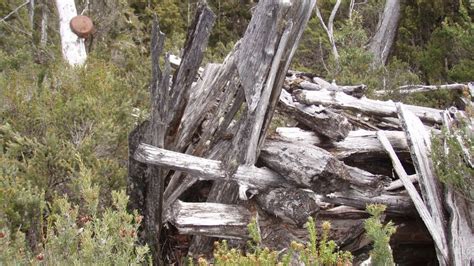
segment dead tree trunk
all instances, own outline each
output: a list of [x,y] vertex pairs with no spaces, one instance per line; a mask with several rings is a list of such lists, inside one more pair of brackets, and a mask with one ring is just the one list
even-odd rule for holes
[[66,61],[72,66],[79,66],[85,63],[87,56],[85,47],[84,40],[73,33],[70,27],[70,21],[73,17],[77,16],[77,12],[74,0],[56,0],[56,6],[58,11],[60,24],[60,32],[62,51],[63,56]]
[[373,53],[374,57],[374,61],[373,62],[375,66],[384,65],[386,64],[388,57],[393,45],[396,35],[399,21],[400,17],[400,0],[386,0],[386,1],[383,13],[379,21],[376,33],[375,34],[369,44],[369,51]]
[[341,0],[336,0],[336,4],[335,4],[328,20],[328,21],[327,25],[326,25],[319,9],[316,4],[316,13],[320,21],[321,25],[326,32],[328,36],[329,41],[332,47],[332,52],[337,65],[339,66],[339,54],[336,46],[334,34],[334,20],[337,12],[341,3]]
[[132,158],[139,143],[149,143],[159,148],[172,147],[173,141],[168,134],[176,131],[175,121],[180,119],[183,111],[183,107],[189,98],[191,85],[202,61],[203,55],[215,16],[207,6],[201,5],[198,10],[193,24],[188,33],[182,64],[178,68],[175,73],[173,85],[170,90],[170,70],[169,55],[165,56],[165,63],[163,72],[159,65],[159,58],[163,51],[164,39],[164,34],[160,32],[156,20],[153,24],[151,57],[152,61],[152,78],[150,86],[151,102],[151,114],[150,121],[139,126],[130,136],[129,142],[130,154],[128,192],[131,196],[130,207],[139,209],[144,216],[144,235],[142,239],[148,244],[152,251],[153,261],[157,266],[161,264],[160,242],[163,208],[163,198],[165,179],[169,172],[154,165],[144,166]]

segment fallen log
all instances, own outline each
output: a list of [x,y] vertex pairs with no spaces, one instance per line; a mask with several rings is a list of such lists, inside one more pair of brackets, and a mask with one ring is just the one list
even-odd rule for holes
[[365,195],[358,192],[351,190],[353,191],[342,192],[338,192],[330,193],[322,197],[321,201],[325,202],[335,204],[348,206],[356,208],[360,210],[364,210],[368,204],[383,204],[387,206],[386,212],[390,214],[401,216],[407,215],[408,216],[412,216],[416,215],[416,210],[409,196],[405,194],[397,193],[390,193],[386,192],[378,196],[373,197],[369,197]]
[[262,209],[268,213],[272,214],[286,222],[300,226],[307,222],[308,218],[318,212],[322,206],[328,205],[327,203],[323,203],[313,192],[295,188],[277,188],[264,193],[259,194],[255,197],[257,202]]
[[265,165],[282,174],[286,180],[291,180],[301,186],[309,188],[318,193],[328,193],[336,191],[347,190],[350,184],[350,177],[349,172],[345,165],[323,149],[313,146],[305,146],[282,142],[273,142],[265,144],[261,152],[260,158]]
[[[401,94],[407,94],[425,92],[430,92],[440,90],[455,90],[459,91],[468,90],[468,85],[464,84],[456,83],[455,84],[435,85],[406,85],[398,87],[398,89],[393,92]],[[391,91],[381,90],[377,90],[376,92],[375,90],[375,95],[380,96],[388,95],[388,94],[392,93]],[[473,97],[472,94],[471,97]]]
[[341,141],[347,136],[351,129],[351,126],[347,118],[326,108],[320,107],[313,105],[306,105],[294,102],[291,95],[286,90],[282,90],[280,98],[280,106],[283,112],[294,117],[299,122],[310,128],[316,132],[335,141]]
[[363,84],[359,85],[343,86],[332,84],[318,77],[313,77],[312,82],[304,80],[293,86],[295,87],[304,90],[316,91],[325,90],[338,92],[342,92],[357,98],[361,98],[367,90],[367,86]]
[[[350,131],[345,139],[339,142],[333,142],[325,140],[317,136],[315,133],[295,127],[291,128],[285,127],[280,127],[276,129],[276,134],[272,136],[272,139],[276,139],[288,142],[299,143],[313,145],[323,148],[328,151],[341,160],[348,158],[358,158],[362,160],[367,160],[385,155],[383,147],[377,139],[377,132],[375,131],[360,130]],[[390,142],[398,155],[407,156],[409,153],[404,131],[384,131]]]
[[[397,109],[394,102],[390,101],[381,101],[364,98],[358,99],[340,92],[320,91],[307,91],[300,90],[293,92],[298,102],[309,105],[313,104],[331,107],[338,109],[350,110],[354,111],[382,117],[397,117]],[[424,122],[441,124],[442,122],[441,110],[426,107],[422,107],[411,105],[406,105],[406,108],[412,112]]]
[[260,158],[263,164],[281,174],[284,178],[301,186],[309,188],[318,193],[329,193],[335,191],[343,191],[349,189],[350,185],[360,190],[367,190],[374,193],[380,192],[387,181],[386,177],[378,175],[374,175],[368,172],[352,167],[347,166],[328,152],[318,147],[310,145],[305,145],[276,141],[271,141],[266,143],[262,150]]

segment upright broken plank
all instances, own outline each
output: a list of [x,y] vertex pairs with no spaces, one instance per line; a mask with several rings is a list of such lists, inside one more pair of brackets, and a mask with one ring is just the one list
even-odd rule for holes
[[[358,99],[356,98],[341,92],[319,91],[305,91],[301,90],[294,93],[297,100],[302,103],[329,106],[338,109],[345,109],[377,116],[386,117],[397,117],[397,109],[394,102],[390,101],[382,101],[365,98]],[[406,105],[406,108],[412,112],[423,121],[430,123],[434,123],[441,124],[442,122],[441,110],[425,107],[410,105]]]
[[[170,91],[170,74],[171,68],[168,54],[165,58],[165,63],[163,73],[159,65],[159,59],[163,49],[164,36],[159,30],[156,19],[153,24],[151,56],[152,61],[151,100],[151,113],[150,122],[142,124],[130,137],[130,154],[135,153],[133,149],[138,147],[137,141],[144,141],[156,147],[162,148],[167,147],[173,147],[174,139],[168,137],[168,133],[175,131],[174,121],[182,114],[183,106],[188,100],[192,83],[203,58],[203,54],[215,17],[211,10],[205,4],[201,4],[197,10],[195,19],[188,33],[185,45],[183,59],[175,75],[172,89]],[[159,239],[162,220],[162,210],[164,182],[169,172],[150,164],[145,172],[138,161],[131,158],[129,165],[129,193],[140,198],[131,200],[133,206],[141,207],[144,218],[145,239],[151,249],[154,263],[159,264],[161,260]],[[145,124],[149,125],[147,129],[142,128]]]
[[443,207],[443,195],[441,185],[435,174],[431,159],[431,140],[429,135],[419,118],[414,114],[403,104],[397,104],[397,108],[402,125],[407,137],[414,166],[419,177],[419,182],[424,202],[432,216],[436,228],[439,228],[442,244],[441,249],[437,250],[439,263],[442,264],[449,264],[449,258],[447,248],[446,226],[447,222],[445,211]]
[[448,241],[452,261],[452,265],[473,265],[474,259],[474,243],[473,220],[474,216],[473,209],[474,209],[473,202],[468,200],[457,192],[452,188],[447,188],[446,193],[446,203],[448,211],[450,214],[449,226],[447,231],[449,236]]
[[[167,131],[169,136],[174,137],[179,126],[183,114],[190,97],[191,91],[191,86],[195,79],[197,73],[204,57],[204,52],[207,45],[209,36],[215,20],[215,15],[206,4],[200,4],[196,12],[196,16],[191,27],[189,28],[185,44],[182,58],[179,66],[173,78],[173,86],[171,90],[171,100],[168,112],[170,113],[171,117],[169,127]],[[167,145],[172,147],[176,146],[175,139]]]
[[[314,0],[275,1],[265,0],[259,2],[255,9],[251,20],[244,36],[240,42],[240,48],[237,55],[236,66],[238,74],[237,80],[243,88],[246,104],[236,121],[236,133],[232,135],[231,145],[223,160],[226,164],[228,175],[232,175],[239,164],[244,163],[250,165],[254,164],[258,155],[259,147],[263,142],[278,98],[280,94],[284,78],[298,43],[315,3]],[[209,202],[236,202],[237,187],[228,182],[218,182],[213,185],[208,198]],[[196,239],[193,244],[191,250],[195,252],[200,252],[208,248],[211,243],[209,239]]]
[[[165,35],[160,31],[156,17],[153,22],[152,29],[151,43],[152,77],[150,86],[151,104],[151,114],[149,126],[146,133],[149,137],[148,141],[153,145],[159,147],[164,147],[166,131],[166,122],[169,118],[168,114],[164,111],[168,105],[169,93],[169,78],[170,70],[168,57],[165,58],[165,68],[163,73],[158,62],[163,49]],[[147,243],[150,247],[154,262],[159,264],[161,251],[159,240],[162,223],[162,208],[164,185],[164,173],[157,166],[149,165],[145,173],[147,182],[147,185],[143,194],[145,195],[144,212],[143,214],[144,218],[145,238]]]
[[401,163],[397,157],[394,150],[389,141],[383,132],[379,131],[377,134],[380,141],[383,146],[389,155],[392,161],[395,172],[396,172],[411,198],[419,214],[426,226],[431,235],[440,254],[439,258],[441,264],[446,263],[449,261],[447,241],[444,234],[444,229],[435,223],[434,218],[429,211],[412,182],[405,171]]
[[[446,206],[450,216],[447,232],[449,237],[448,240],[452,260],[454,265],[468,265],[474,263],[474,233],[472,229],[473,227],[474,211],[474,206],[473,202],[457,191],[452,186],[447,186],[445,190],[445,196]],[[464,163],[472,168],[472,163],[471,156],[467,147],[465,147],[459,133],[452,129],[453,120],[448,111],[444,111],[443,115],[445,128],[447,133],[454,137],[462,151],[460,151],[464,158]],[[467,130],[473,130],[469,127],[470,119],[466,117],[463,117],[467,123]],[[456,152],[456,151],[449,150],[445,142],[445,153]],[[470,178],[466,176],[465,178]]]

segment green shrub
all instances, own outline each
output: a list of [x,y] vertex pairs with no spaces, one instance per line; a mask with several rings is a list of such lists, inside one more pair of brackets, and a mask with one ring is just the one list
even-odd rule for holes
[[145,261],[148,257],[149,250],[147,246],[137,246],[137,232],[142,218],[137,213],[131,214],[127,213],[126,208],[128,199],[124,192],[112,192],[113,208],[108,208],[102,213],[97,212],[99,188],[91,184],[90,177],[85,172],[80,185],[84,203],[83,208],[71,204],[66,197],[57,198],[51,206],[46,225],[40,229],[46,233],[41,233],[41,242],[35,250],[31,250],[25,238],[25,234],[18,230],[12,231],[4,226],[5,221],[0,218],[0,264],[11,265],[19,265],[34,264],[40,262],[49,265],[81,264],[86,265],[138,265]]
[[379,204],[372,204],[367,206],[366,211],[373,216],[365,220],[364,226],[367,236],[370,240],[374,242],[373,249],[370,253],[372,265],[379,266],[386,266],[395,265],[393,259],[392,251],[389,244],[391,235],[392,235],[396,232],[396,228],[391,221],[384,225],[383,225],[381,221],[381,217],[386,208],[386,206]]
[[[255,217],[248,226],[248,229],[251,240],[247,242],[248,250],[244,255],[240,250],[233,248],[229,248],[226,240],[219,242],[215,242],[214,259],[215,265],[290,265],[291,261],[295,258],[306,265],[350,265],[352,261],[352,256],[350,252],[338,251],[337,245],[333,240],[329,240],[330,223],[325,221],[322,225],[322,238],[318,241],[316,226],[311,216],[306,224],[310,241],[306,244],[300,243],[293,241],[286,253],[280,254],[276,251],[273,251],[266,247],[262,247],[260,231]],[[205,259],[201,258],[198,261],[198,265],[209,265]],[[192,259],[188,263],[193,266]]]
[[[470,155],[469,161],[470,159],[472,162],[472,154],[474,154],[474,135],[467,119],[465,120],[453,125],[450,129],[450,134],[446,128],[443,128],[441,135],[432,135],[432,154],[434,167],[437,175],[441,182],[452,188],[469,200],[474,201],[474,169],[467,164],[462,145],[467,150]],[[468,108],[467,114],[473,111]]]
[[137,233],[142,219],[136,212],[131,214],[126,211],[128,199],[124,192],[112,192],[112,206],[99,211],[99,201],[100,187],[92,183],[92,171],[84,166],[83,162],[78,157],[79,176],[75,183],[79,197],[79,205],[72,204],[66,196],[57,197],[49,205],[43,195],[26,181],[26,185],[20,185],[22,180],[2,176],[2,182],[0,203],[2,208],[7,208],[5,214],[0,216],[0,264],[4,265],[44,263],[50,265],[82,264],[87,265],[138,265],[147,259],[149,247],[137,245],[138,238]]

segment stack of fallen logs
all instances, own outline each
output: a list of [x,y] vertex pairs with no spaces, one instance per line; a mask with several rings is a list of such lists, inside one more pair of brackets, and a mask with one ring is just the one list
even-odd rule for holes
[[[306,232],[303,226],[310,215],[320,221],[327,220],[333,225],[331,235],[343,248],[357,253],[366,251],[369,244],[364,236],[363,221],[368,217],[364,211],[367,204],[376,203],[387,205],[387,218],[396,221],[398,231],[391,242],[398,262],[429,262],[436,258],[430,233],[421,220],[410,194],[404,187],[405,182],[412,184],[414,191],[419,179],[413,161],[419,159],[410,155],[410,150],[417,148],[407,142],[407,135],[413,139],[420,135],[438,132],[443,122],[443,115],[453,116],[464,116],[462,111],[451,113],[436,109],[368,99],[364,97],[365,86],[339,86],[304,73],[290,72],[286,78],[277,109],[294,119],[299,127],[280,127],[267,138],[259,156],[258,167],[240,165],[233,176],[227,176],[221,162],[165,150],[146,145],[140,145],[135,153],[135,159],[142,162],[157,165],[184,172],[204,180],[218,180],[227,178],[240,184],[240,198],[247,201],[239,205],[227,205],[215,203],[188,203],[178,200],[170,207],[165,219],[175,226],[181,234],[203,235],[230,238],[246,239],[247,233],[246,226],[252,217],[258,215],[264,244],[274,249],[284,249],[293,239],[305,240]],[[400,178],[396,167],[401,167],[405,178],[404,183]],[[428,254],[413,252],[413,248],[427,250]]]
[[[318,221],[327,220],[332,224],[330,236],[344,249],[357,254],[366,254],[370,244],[364,235],[363,222],[368,216],[365,210],[367,204],[380,203],[387,206],[386,216],[399,226],[392,240],[396,262],[431,263],[436,260],[443,264],[465,265],[472,257],[471,204],[448,189],[442,190],[434,175],[430,158],[430,134],[451,118],[465,115],[462,111],[450,112],[429,108],[364,98],[365,86],[341,86],[307,74],[288,72],[289,63],[314,6],[315,0],[280,2],[263,0],[257,5],[247,31],[222,64],[209,64],[201,70],[200,66],[214,16],[206,5],[199,7],[185,44],[184,53],[170,81],[172,57],[164,56],[164,69],[158,65],[165,38],[155,22],[152,39],[151,117],[130,133],[130,149],[128,192],[130,196],[130,208],[138,210],[145,216],[142,237],[152,249],[155,263],[162,260],[161,242],[168,242],[161,229],[163,222],[182,235],[190,235],[186,247],[192,255],[209,254],[214,237],[233,239],[232,244],[244,244],[248,237],[247,226],[253,217],[258,217],[263,245],[278,250],[286,249],[292,240],[304,241],[308,236],[304,224],[311,215]],[[299,127],[278,128],[273,132],[268,132],[275,109],[293,118]],[[270,9],[275,16],[268,16]]]

